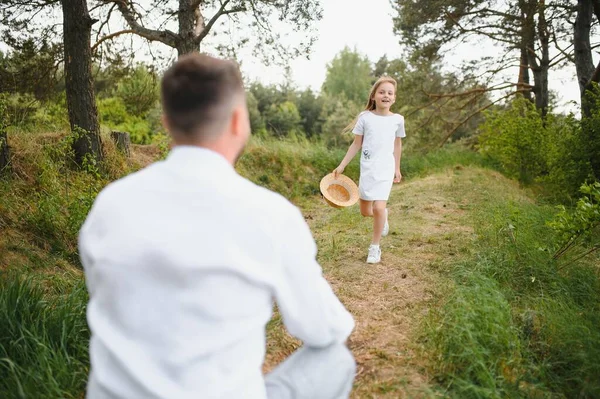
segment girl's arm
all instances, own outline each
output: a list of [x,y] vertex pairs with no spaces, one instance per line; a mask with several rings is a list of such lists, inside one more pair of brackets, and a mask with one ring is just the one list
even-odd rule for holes
[[352,160],[362,147],[363,137],[362,135],[355,135],[353,143],[350,146],[345,156],[338,167],[333,171],[335,177],[337,178],[338,175],[343,173],[345,168]]
[[395,183],[399,183],[401,181],[402,177],[400,170],[400,165],[402,149],[402,140],[399,136],[395,138],[394,146],[395,168],[395,174],[394,181]]

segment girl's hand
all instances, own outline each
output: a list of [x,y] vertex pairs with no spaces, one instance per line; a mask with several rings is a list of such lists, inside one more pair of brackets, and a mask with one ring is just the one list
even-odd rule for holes
[[399,169],[395,171],[394,182],[395,183],[400,183],[401,179],[402,179],[402,175]]
[[340,165],[335,169],[334,169],[333,173],[335,178],[338,178],[339,175],[343,174],[345,168]]

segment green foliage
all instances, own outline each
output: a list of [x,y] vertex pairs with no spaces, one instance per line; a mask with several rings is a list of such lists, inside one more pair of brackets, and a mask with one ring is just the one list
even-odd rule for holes
[[111,97],[98,100],[98,110],[100,123],[113,130],[128,132],[133,143],[142,144],[149,144],[152,133],[148,121],[140,117],[129,114],[126,106],[122,99],[117,97]]
[[348,100],[342,96],[337,97],[328,95],[324,95],[324,105],[321,116],[324,121],[322,129],[322,134],[324,139],[329,146],[342,147],[346,147],[353,141],[353,133],[343,131],[352,121],[356,120],[362,108],[358,105]]
[[513,101],[508,109],[500,108],[486,113],[486,121],[480,128],[481,134],[479,138],[481,152],[500,164],[504,172],[510,177],[517,178],[521,183],[528,184],[539,182],[544,185],[547,195],[557,200],[565,201],[577,195],[580,185],[592,176],[590,164],[585,154],[586,145],[581,136],[581,124],[572,115],[566,117],[549,113],[544,119],[532,103],[522,98]]
[[0,398],[80,398],[85,389],[89,369],[88,350],[89,333],[85,315],[85,306],[88,299],[83,280],[70,289],[63,286],[59,289],[68,293],[48,295],[46,289],[31,279],[24,279],[19,272],[5,273],[0,272]]
[[556,213],[551,206],[539,206],[513,188],[490,179],[472,178],[482,188],[466,193],[465,187],[453,186],[451,190],[457,200],[477,204],[470,222],[477,235],[476,241],[469,245],[470,259],[456,263],[444,261],[444,274],[449,275],[454,283],[451,294],[444,297],[442,306],[434,312],[424,327],[428,348],[434,351],[437,360],[433,367],[447,390],[445,397],[467,398],[596,397],[600,394],[600,366],[597,361],[600,351],[600,331],[597,327],[600,320],[600,280],[595,265],[581,260],[561,271],[551,251],[563,239],[546,224]]
[[145,117],[155,104],[159,101],[160,89],[157,75],[146,65],[138,65],[131,73],[120,80],[114,90],[114,96],[121,99],[128,113],[133,116],[141,117]]
[[326,77],[321,90],[328,95],[337,97],[342,96],[356,104],[366,104],[372,84],[371,67],[371,63],[367,57],[347,47],[338,53],[328,65]]
[[64,93],[53,100],[43,103],[36,111],[33,117],[30,129],[34,130],[37,129],[42,129],[52,131],[61,131],[68,130],[70,126],[66,101],[66,96]]
[[510,177],[517,178],[523,183],[530,183],[548,169],[546,155],[553,138],[549,135],[554,133],[553,129],[546,127],[540,114],[532,103],[524,99],[517,99],[511,105],[509,109],[498,110],[487,113],[485,123],[481,126],[480,147],[482,152],[499,162],[506,174]]
[[4,93],[0,93],[0,135],[6,133],[6,130],[9,125],[9,121],[7,113],[7,97]]
[[258,101],[252,92],[247,92],[247,105],[248,109],[251,128],[252,133],[255,134],[260,133],[266,131],[266,125],[264,119],[259,110],[258,105]]
[[13,43],[12,51],[7,54],[0,53],[0,92],[15,94],[29,95],[38,100],[45,101],[50,100],[57,96],[63,88],[63,84],[58,65],[63,54],[61,45],[50,43],[45,39],[40,40],[28,39],[20,43]]
[[325,101],[323,96],[316,96],[310,88],[301,92],[297,99],[297,108],[302,120],[301,119],[302,128],[308,138],[319,135],[321,132],[322,119],[321,114]]
[[287,101],[280,104],[272,104],[266,111],[264,116],[266,125],[267,127],[275,136],[280,137],[296,132],[300,126],[301,118],[296,106],[292,101]]
[[575,252],[567,263],[572,265],[573,259],[577,260],[591,254],[600,248],[600,181],[592,184],[584,184],[580,190],[583,195],[577,202],[576,207],[572,212],[563,206],[559,206],[560,211],[548,225],[554,228],[560,239],[560,245],[554,256],[555,260]]
[[257,82],[255,82],[249,85],[248,90],[256,102],[256,106],[261,115],[265,115],[268,109],[274,104],[280,104],[292,99],[291,93],[283,88],[272,85],[266,86]]
[[21,94],[17,93],[6,96],[6,112],[8,123],[9,125],[18,126],[31,126],[33,123],[35,115],[40,106],[40,102],[31,94]]
[[593,89],[586,92],[586,102],[591,105],[591,115],[582,119],[580,143],[581,148],[579,153],[575,154],[581,164],[581,158],[589,163],[591,171],[595,179],[600,181],[600,89],[597,83],[594,83]]

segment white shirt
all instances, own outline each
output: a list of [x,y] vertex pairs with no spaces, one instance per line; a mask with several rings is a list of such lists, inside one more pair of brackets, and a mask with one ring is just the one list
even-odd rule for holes
[[315,259],[317,249],[309,229],[299,210],[281,196],[258,186],[239,176],[228,162],[218,154],[198,147],[174,147],[168,158],[111,184],[100,193],[80,233],[79,246],[90,297],[87,316],[92,335],[90,344],[91,370],[87,398],[167,399],[234,398],[264,399],[266,395],[261,368],[265,353],[265,326],[272,316],[274,298],[288,331],[309,346],[321,347],[346,341],[354,326],[353,319],[332,291]]
[[393,157],[394,149],[394,142],[397,137],[403,138],[406,137],[404,122],[404,117],[399,114],[395,114],[382,116],[369,111],[365,111],[360,114],[356,124],[353,130],[354,134],[363,136],[361,160],[370,160],[389,155]]

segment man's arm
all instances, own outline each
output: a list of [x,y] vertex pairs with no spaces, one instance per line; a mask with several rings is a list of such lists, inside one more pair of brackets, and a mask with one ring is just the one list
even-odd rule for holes
[[305,345],[313,347],[324,347],[334,343],[341,343],[346,341],[354,327],[354,321],[352,317],[339,300],[322,274],[321,266],[316,261],[317,248],[308,226],[299,211],[295,210],[284,225],[282,233],[279,238],[283,240],[281,247],[282,274],[279,285],[276,290],[275,299],[286,327],[292,335],[302,340]]

